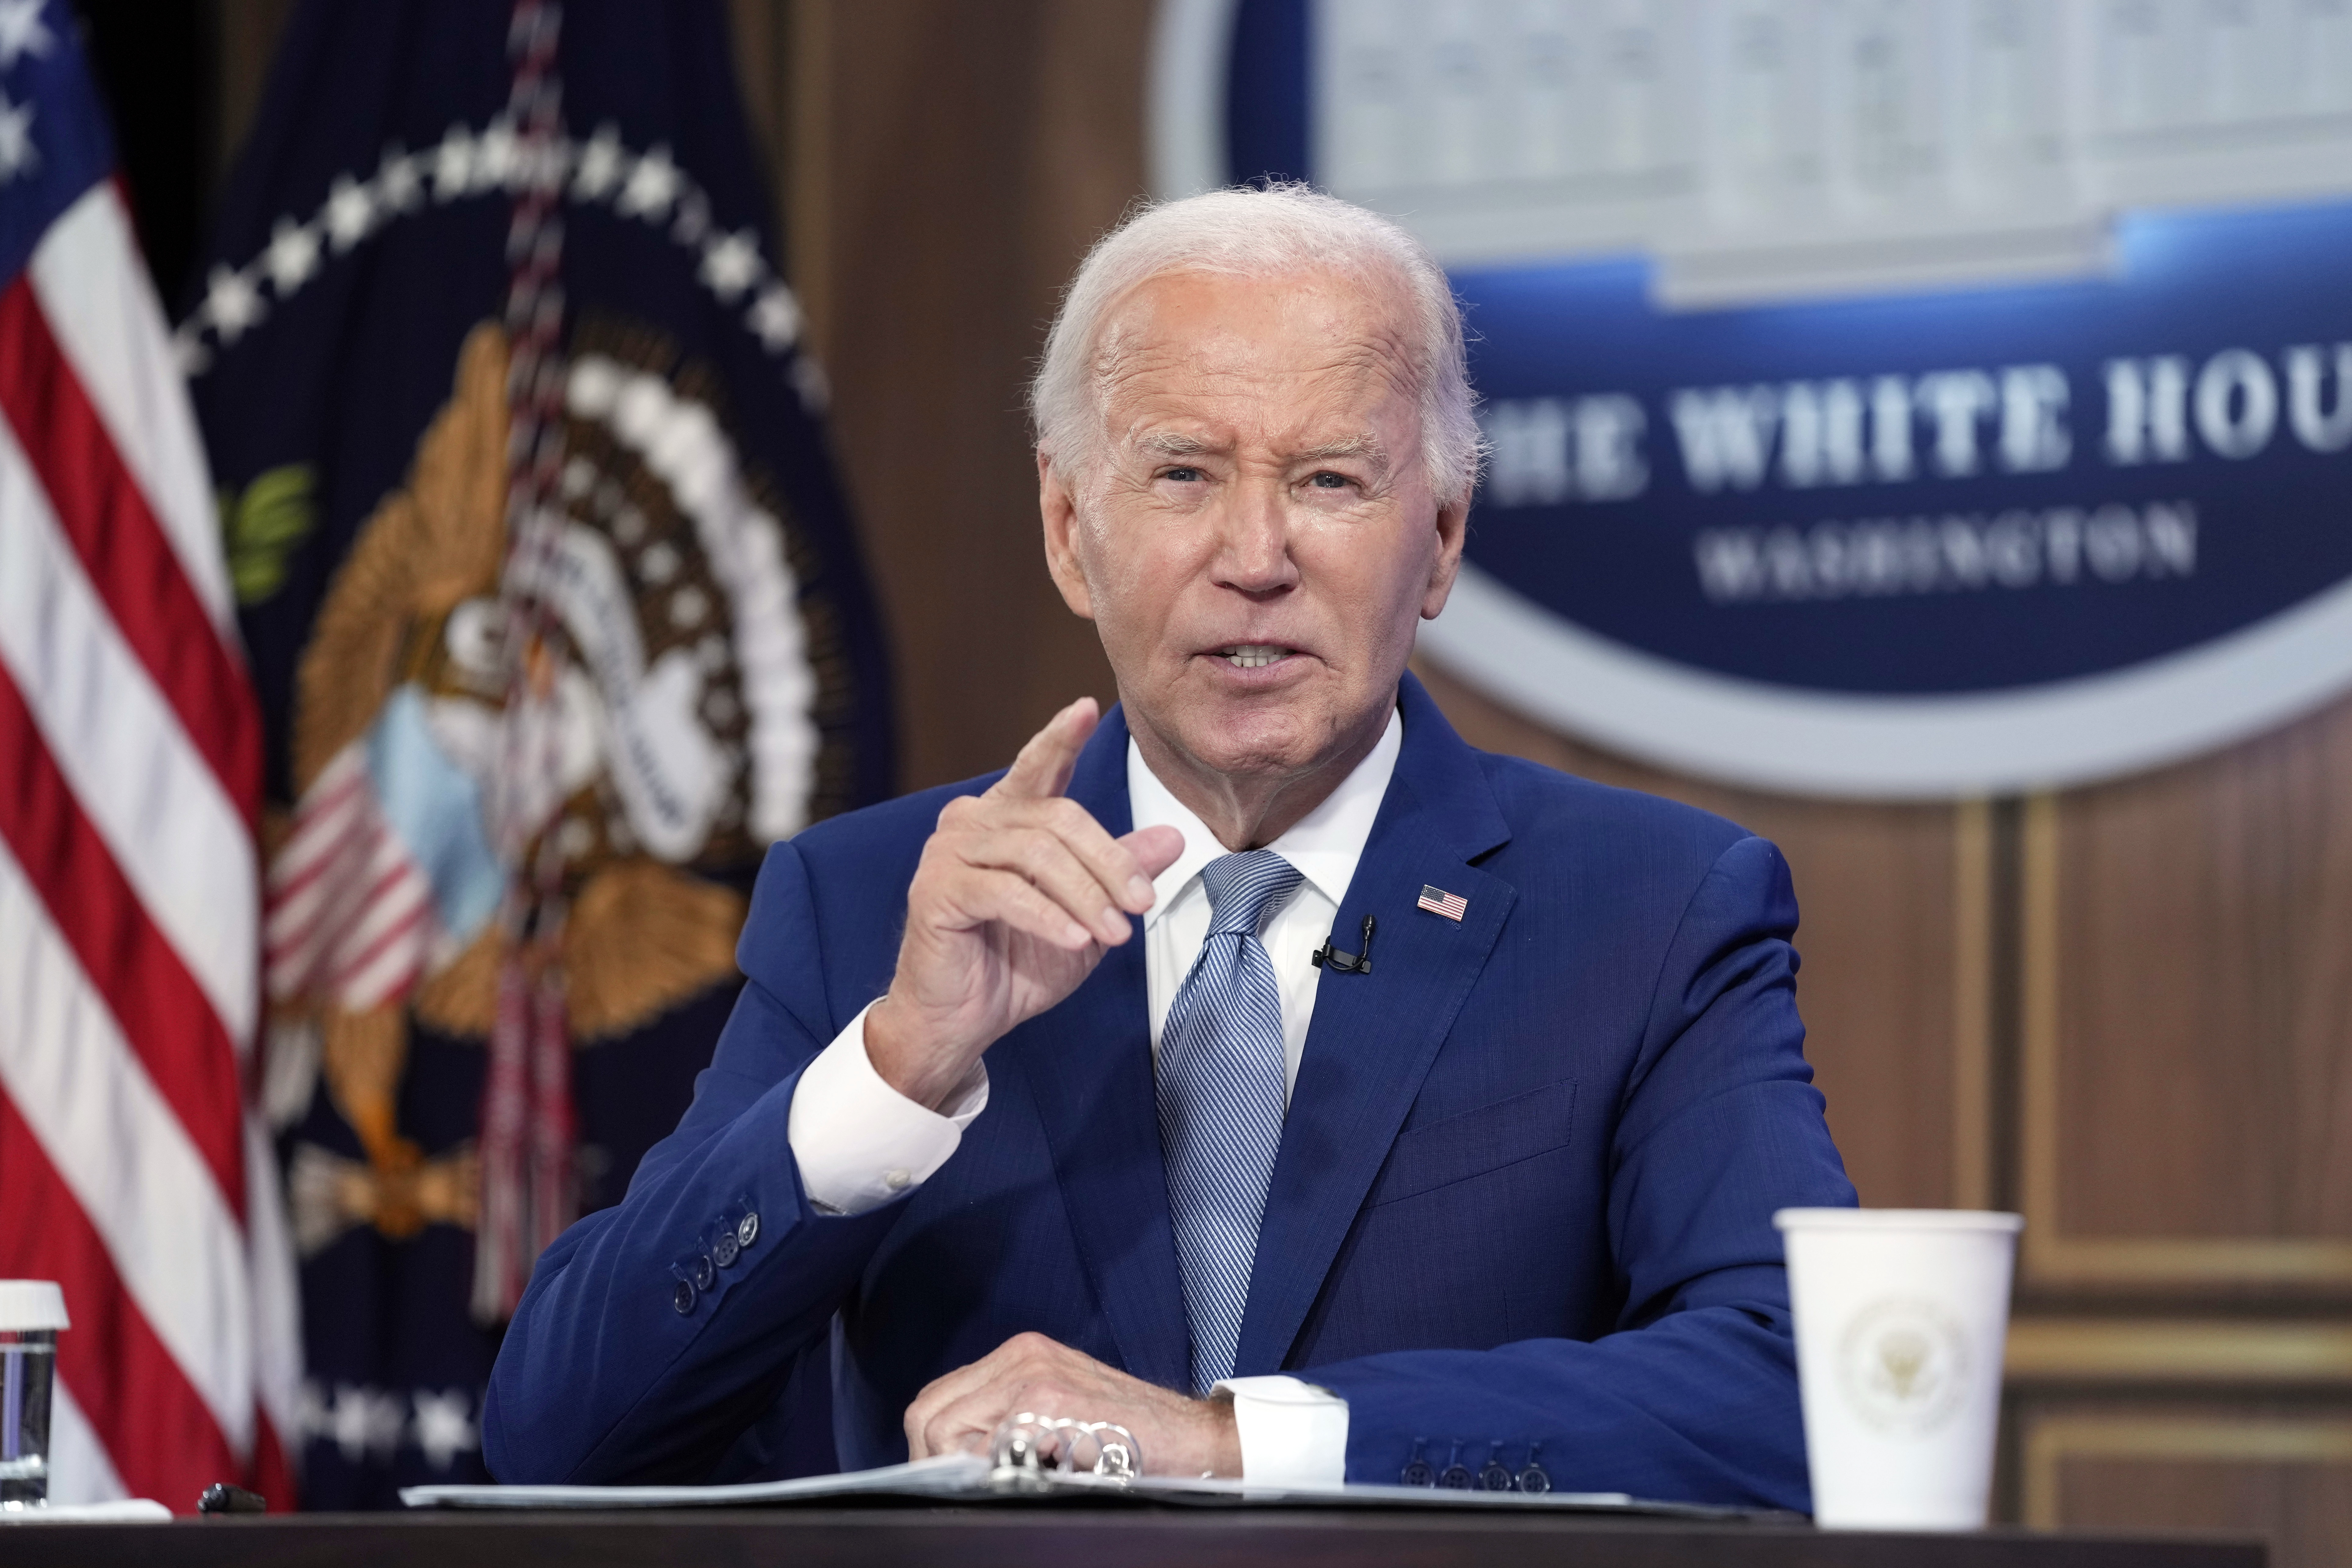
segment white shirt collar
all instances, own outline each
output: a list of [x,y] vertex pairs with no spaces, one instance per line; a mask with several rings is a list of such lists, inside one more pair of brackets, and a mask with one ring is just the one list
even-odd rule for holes
[[[1402,715],[1393,710],[1381,739],[1327,799],[1267,847],[1280,854],[1336,906],[1342,902],[1392,776],[1402,744]],[[1174,826],[1183,835],[1185,847],[1176,861],[1154,879],[1155,903],[1146,917],[1147,928],[1154,924],[1209,862],[1229,852],[1200,820],[1149,768],[1136,742],[1130,736],[1127,771],[1133,827]]]

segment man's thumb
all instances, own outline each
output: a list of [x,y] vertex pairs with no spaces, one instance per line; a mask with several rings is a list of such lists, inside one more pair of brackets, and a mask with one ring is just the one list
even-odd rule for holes
[[1160,825],[1136,830],[1120,840],[1135,858],[1146,878],[1157,878],[1183,854],[1184,841],[1182,834],[1173,826]]

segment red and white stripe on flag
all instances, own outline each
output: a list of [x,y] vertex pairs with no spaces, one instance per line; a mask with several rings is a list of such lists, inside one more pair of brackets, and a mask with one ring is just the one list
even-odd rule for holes
[[299,1303],[271,1156],[247,1093],[260,1005],[258,869],[259,716],[237,641],[207,472],[193,414],[115,185],[101,180],[67,208],[0,294],[0,1276],[61,1281],[73,1327],[60,1336],[51,1497],[62,1501],[145,1495],[185,1512],[207,1483],[236,1479],[288,1504],[299,1369]]

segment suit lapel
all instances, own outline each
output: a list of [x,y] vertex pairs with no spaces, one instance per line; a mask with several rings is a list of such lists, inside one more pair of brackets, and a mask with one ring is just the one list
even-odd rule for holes
[[[1025,1025],[1005,1042],[1026,1076],[1052,1152],[1065,1206],[1126,1371],[1151,1382],[1180,1388],[1189,1382],[1190,1351],[1157,1122],[1142,924],[1137,921],[1130,942],[1108,952],[1089,978],[1059,1005]],[[1068,792],[1117,837],[1132,826],[1126,777],[1128,733],[1120,710],[1113,708],[1081,754]]]
[[[1400,693],[1406,730],[1398,765],[1334,928],[1352,935],[1369,912],[1378,921],[1370,974],[1323,973],[1263,1221],[1235,1369],[1243,1375],[1279,1371],[1454,1017],[1486,962],[1517,895],[1510,885],[1466,863],[1509,837],[1477,761],[1410,673]],[[1465,897],[1467,905],[1459,922],[1416,908],[1423,884]]]

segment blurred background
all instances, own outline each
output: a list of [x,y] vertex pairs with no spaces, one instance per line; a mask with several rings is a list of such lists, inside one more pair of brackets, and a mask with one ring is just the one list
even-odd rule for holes
[[[698,352],[803,577],[833,596],[820,767],[797,818],[992,769],[1074,695],[1117,696],[1091,628],[1067,616],[1042,569],[1022,394],[1059,289],[1090,243],[1141,196],[1266,175],[1309,178],[1413,223],[1462,282],[1498,463],[1472,523],[1484,594],[1415,666],[1470,742],[1722,812],[1785,849],[1803,907],[1801,1004],[1833,1131],[1865,1204],[2023,1212],[1996,1516],[2038,1525],[2256,1530],[2293,1565],[2352,1551],[2352,634],[2328,609],[2352,569],[2352,14],[2341,0],[1830,0],[1391,5],[1373,0],[730,0],[665,23],[684,73],[706,13],[740,106],[741,181],[697,167],[730,130],[665,132],[727,222],[765,227],[791,308],[793,441],[753,454],[736,352],[646,304],[594,350],[687,400]],[[330,195],[336,165],[304,152],[437,70],[484,75],[487,97],[417,109],[409,147],[522,99],[501,3],[463,66],[440,6],[367,37],[276,0],[77,0],[143,255],[189,358],[237,572],[277,558],[295,586],[246,604],[271,755],[261,845],[282,852],[304,788],[367,719],[305,739],[299,672],[343,552],[464,393],[451,326],[423,365],[393,364],[406,259],[375,268],[302,353],[236,354],[296,316],[244,325],[220,283]],[[272,1131],[289,1172],[310,1351],[290,1422],[310,1506],[380,1505],[396,1484],[476,1475],[478,1394],[499,1314],[481,1300],[480,1167],[435,1164],[473,1146],[492,1003],[431,997],[429,959],[400,1046],[360,1025],[409,992],[277,1006]],[[600,1025],[573,1018],[586,1201],[609,1200],[681,1100],[729,994],[687,959]],[[315,433],[318,542],[237,553],[238,498],[286,463],[247,410],[325,387],[341,423]],[[568,7],[563,120],[584,148],[598,68],[639,170],[651,163],[637,102],[625,60],[571,67],[594,6]],[[763,818],[754,799],[730,854],[696,850],[696,885],[741,892]],[[509,284],[504,204],[480,242],[487,319]],[[2030,561],[2009,573],[1995,524],[2014,517]],[[376,127],[353,142],[387,213]],[[348,457],[380,425],[386,456]]]

